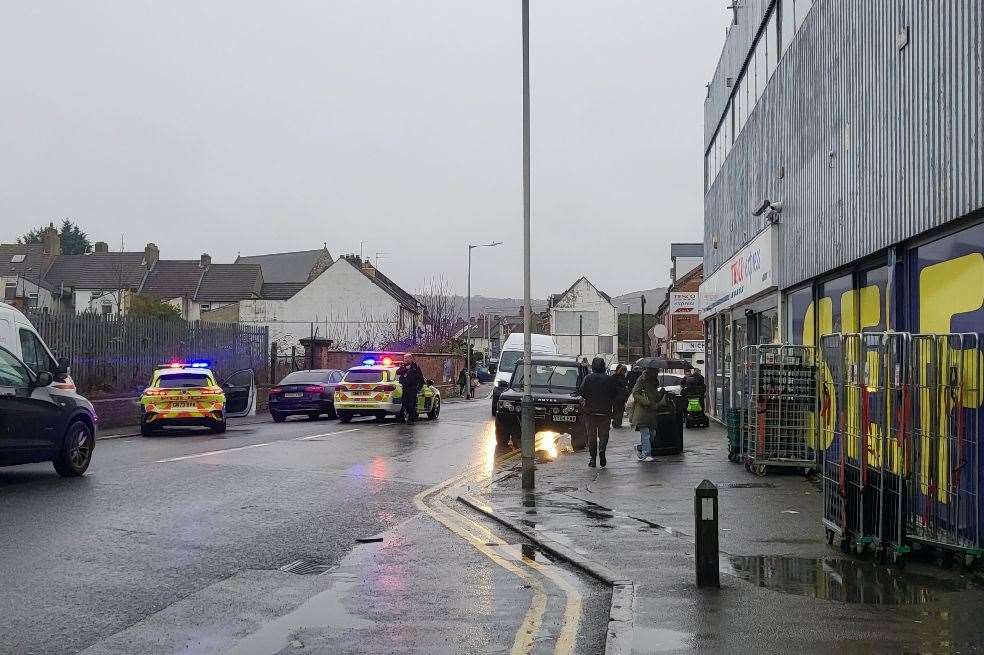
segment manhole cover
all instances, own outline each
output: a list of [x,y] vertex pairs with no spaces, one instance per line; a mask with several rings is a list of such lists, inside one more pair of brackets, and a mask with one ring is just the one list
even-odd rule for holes
[[775,484],[767,482],[732,482],[724,485],[727,488],[739,489],[750,488],[775,488]]
[[279,570],[300,575],[318,575],[326,572],[331,568],[328,564],[315,560],[301,559],[282,566]]

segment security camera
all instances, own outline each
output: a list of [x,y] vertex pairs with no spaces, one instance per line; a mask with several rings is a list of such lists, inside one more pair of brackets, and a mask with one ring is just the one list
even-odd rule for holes
[[761,205],[752,211],[752,215],[757,217],[764,215],[767,221],[771,223],[778,223],[779,214],[780,214],[783,208],[783,202],[773,202],[766,198]]

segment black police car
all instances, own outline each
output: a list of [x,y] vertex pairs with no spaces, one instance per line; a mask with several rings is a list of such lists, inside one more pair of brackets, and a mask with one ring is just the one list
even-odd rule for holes
[[[533,357],[531,364],[531,387],[534,404],[534,422],[536,431],[550,430],[571,435],[572,447],[576,450],[584,449],[586,442],[586,430],[582,399],[577,394],[584,371],[575,359],[561,356]],[[497,444],[504,445],[511,441],[519,446],[521,435],[520,417],[523,391],[523,365],[519,362],[513,374],[508,387],[501,392],[498,401],[495,426]]]
[[35,372],[9,350],[0,347],[0,466],[50,461],[59,475],[66,477],[82,476],[90,464],[95,444],[96,415],[92,404],[65,384],[53,385],[53,381],[66,380],[66,367],[61,363],[55,372],[43,371]]

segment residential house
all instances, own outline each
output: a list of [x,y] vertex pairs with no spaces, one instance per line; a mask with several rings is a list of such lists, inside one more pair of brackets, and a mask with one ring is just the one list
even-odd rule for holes
[[551,295],[548,299],[550,332],[555,338],[561,353],[586,357],[590,360],[599,355],[610,363],[616,360],[618,341],[618,311],[607,293],[600,291],[586,277],[582,277],[563,293]]
[[458,340],[466,344],[470,339],[472,351],[486,355],[490,354],[490,348],[491,338],[489,332],[490,326],[494,319],[492,316],[480,315],[476,317],[473,317],[470,323],[465,320],[460,320],[453,330],[451,335],[453,339]]
[[405,291],[370,263],[355,255],[346,255],[330,262],[321,272],[316,271],[325,260],[312,260],[312,278],[306,282],[296,279],[303,274],[304,266],[293,268],[284,267],[273,275],[276,282],[266,280],[266,271],[279,266],[278,258],[258,256],[249,259],[240,257],[237,262],[254,261],[262,268],[264,281],[258,298],[240,301],[239,321],[269,326],[271,340],[284,348],[298,344],[302,338],[316,337],[333,340],[338,346],[356,348],[373,347],[415,337],[422,322],[423,306],[415,297]]
[[297,284],[304,285],[313,280],[326,270],[334,261],[326,246],[321,249],[258,255],[238,256],[234,263],[239,264],[255,264],[261,267],[264,284]]
[[97,242],[92,253],[72,255],[61,254],[56,257],[46,274],[46,280],[61,301],[57,308],[62,311],[91,312],[102,314],[118,314],[127,310],[130,295],[137,291],[148,269],[155,264],[160,253],[154,244],[148,244],[143,252],[110,252],[105,242]]
[[56,230],[45,230],[42,244],[0,244],[0,281],[3,287],[3,301],[21,308],[52,309],[58,302],[54,290],[46,279],[47,272],[60,252],[60,241]]
[[260,266],[256,264],[214,264],[208,254],[202,254],[199,260],[160,260],[146,275],[139,288],[139,293],[155,297],[176,307],[186,320],[203,320],[219,322],[235,322],[238,318],[240,301],[261,298],[263,280]]

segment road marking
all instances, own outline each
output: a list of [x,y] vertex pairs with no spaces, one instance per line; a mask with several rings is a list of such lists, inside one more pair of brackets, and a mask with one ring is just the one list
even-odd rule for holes
[[319,438],[324,437],[340,434],[349,433],[357,431],[360,431],[361,428],[354,428],[332,432],[301,437],[296,438],[293,440],[302,441],[311,440]]
[[[187,455],[157,460],[156,463],[167,463],[205,457],[214,455],[240,451],[283,443],[280,441],[275,442],[268,442],[218,450],[209,451]],[[361,430],[359,427],[350,429],[295,438],[291,440],[305,441],[328,436],[352,432]]]
[[250,445],[219,450],[210,451],[188,455],[181,456],[159,460],[155,463],[166,463],[186,460],[233,452],[273,445],[270,443],[251,444]]
[[[557,640],[554,651],[556,655],[570,655],[574,648],[582,610],[582,599],[579,591],[561,574],[542,565],[538,562],[523,557],[515,549],[482,525],[441,502],[437,497],[443,492],[477,474],[481,474],[484,467],[480,465],[469,469],[463,473],[423,491],[415,497],[414,502],[418,508],[470,543],[493,562],[526,581],[533,592],[532,602],[515,637],[510,655],[527,655],[533,651],[536,636],[542,626],[547,600],[541,580],[534,572],[554,582],[566,595],[563,628]],[[518,564],[503,557],[492,546],[500,550],[506,550],[513,554]],[[496,465],[518,455],[514,452],[496,459]]]

